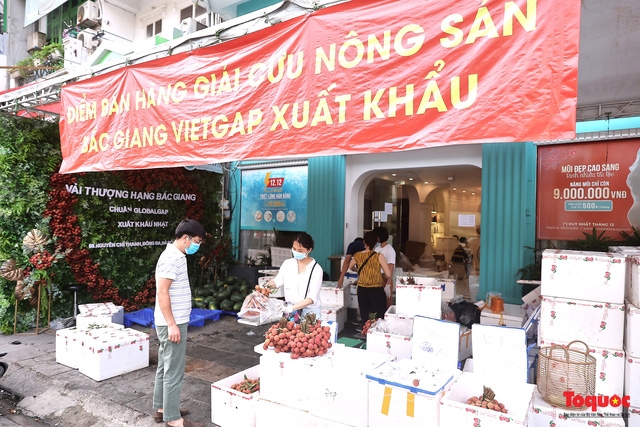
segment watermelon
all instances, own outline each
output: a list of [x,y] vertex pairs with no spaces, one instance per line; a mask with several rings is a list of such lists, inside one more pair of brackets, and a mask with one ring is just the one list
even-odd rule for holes
[[242,306],[242,302],[237,302],[233,307],[233,311],[235,311],[237,312],[241,310]]
[[222,310],[226,310],[229,311],[233,309],[234,303],[234,302],[229,299],[225,299],[220,303],[220,307]]

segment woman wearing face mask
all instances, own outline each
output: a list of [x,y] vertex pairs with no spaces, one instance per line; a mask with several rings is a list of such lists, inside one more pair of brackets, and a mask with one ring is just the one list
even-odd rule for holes
[[296,312],[301,315],[311,312],[315,313],[318,319],[321,315],[320,290],[322,285],[323,271],[321,267],[314,259],[309,256],[314,247],[313,237],[303,231],[295,237],[292,246],[293,257],[284,261],[274,279],[269,280],[268,287],[275,287],[284,286],[285,305],[283,311],[286,316]]

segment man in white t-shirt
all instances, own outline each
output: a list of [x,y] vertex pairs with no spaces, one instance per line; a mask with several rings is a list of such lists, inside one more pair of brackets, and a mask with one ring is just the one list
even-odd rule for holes
[[387,277],[383,274],[383,279],[385,282],[385,292],[387,296],[387,306],[390,307],[393,303],[392,298],[394,287],[393,280],[396,261],[396,253],[393,247],[387,242],[389,238],[389,232],[384,226],[378,226],[373,231],[378,235],[378,240],[380,245],[375,248],[376,252],[382,253],[387,261],[391,273],[391,277]]
[[176,228],[174,242],[168,244],[158,260],[156,268],[156,299],[154,315],[157,335],[160,342],[158,353],[158,363],[153,396],[154,420],[159,423],[165,421],[167,426],[190,427],[202,427],[202,423],[192,422],[181,417],[187,414],[189,410],[180,408],[180,392],[185,370],[187,331],[191,310],[191,291],[188,275],[186,255],[196,254],[206,234],[204,227],[197,221],[185,218]]

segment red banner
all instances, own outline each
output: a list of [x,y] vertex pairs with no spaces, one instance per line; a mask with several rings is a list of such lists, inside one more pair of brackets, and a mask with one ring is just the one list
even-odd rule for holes
[[618,241],[622,240],[620,231],[631,233],[631,225],[640,228],[640,139],[545,146],[538,146],[537,218],[538,240],[576,240],[585,238],[584,233],[592,234],[594,227],[598,235],[605,230],[606,235]]
[[453,1],[357,0],[323,9],[223,43],[131,66],[62,87],[63,112],[60,121],[64,173],[105,170],[168,167],[254,159],[390,152],[461,143],[532,141],[575,137],[580,0]]

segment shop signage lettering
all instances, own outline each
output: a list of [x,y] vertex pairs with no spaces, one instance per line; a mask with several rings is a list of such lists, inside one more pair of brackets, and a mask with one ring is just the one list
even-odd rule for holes
[[580,0],[545,2],[530,0],[495,2],[460,1],[429,1],[417,9],[412,2],[356,0],[326,8],[223,43],[130,66],[63,87],[60,125],[63,157],[62,172],[189,166],[241,160],[397,151],[460,143],[527,141],[574,138],[575,134]]
[[604,408],[609,406],[614,407],[618,407],[621,405],[626,408],[630,407],[630,397],[626,395],[622,397],[615,395],[611,396],[601,395],[591,395],[583,396],[579,394],[576,394],[572,391],[566,391],[562,393],[565,397],[565,405],[569,408],[573,407],[580,408],[584,406],[591,409],[594,413],[599,408]]

